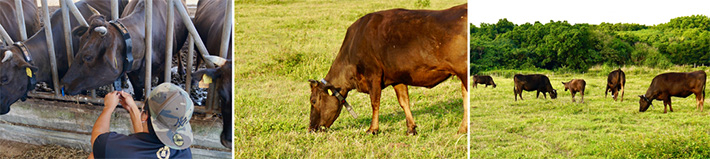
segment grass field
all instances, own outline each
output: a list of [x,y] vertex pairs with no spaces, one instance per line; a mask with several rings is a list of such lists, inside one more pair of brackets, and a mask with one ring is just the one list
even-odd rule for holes
[[[663,114],[663,101],[653,101],[654,107],[643,113],[639,113],[639,95],[644,94],[654,76],[666,72],[686,72],[704,69],[707,73],[710,68],[704,67],[695,68],[678,66],[667,69],[657,69],[633,67],[624,67],[627,79],[624,101],[613,101],[610,95],[605,99],[604,92],[607,76],[614,68],[596,66],[583,74],[544,72],[550,79],[553,86],[558,92],[558,99],[536,99],[535,92],[523,92],[524,101],[514,101],[512,75],[517,72],[532,73],[534,72],[508,70],[487,72],[493,75],[497,88],[484,88],[482,84],[477,88],[471,89],[471,158],[478,158],[683,158],[710,158],[710,134],[707,104],[704,113],[696,110],[695,95],[684,98],[672,97],[674,112]],[[561,82],[566,82],[574,78],[581,78],[586,81],[585,104],[572,103],[570,92],[565,92]]]
[[355,119],[344,110],[328,132],[320,133],[307,133],[310,109],[309,99],[310,89],[307,80],[324,78],[342,43],[347,27],[360,17],[374,11],[396,8],[422,9],[443,9],[465,3],[465,0],[434,0],[427,4],[420,0],[355,1],[295,0],[237,0],[236,7],[235,75],[236,79],[235,110],[235,158],[242,158],[451,158],[464,158],[467,153],[467,135],[456,134],[463,114],[459,80],[449,80],[432,89],[410,87],[410,99],[413,104],[412,109],[419,135],[415,136],[406,136],[406,126],[404,114],[398,103],[391,87],[383,89],[380,112],[380,135],[368,135],[364,132],[369,126],[372,113],[368,94],[352,92],[347,99],[361,118]]

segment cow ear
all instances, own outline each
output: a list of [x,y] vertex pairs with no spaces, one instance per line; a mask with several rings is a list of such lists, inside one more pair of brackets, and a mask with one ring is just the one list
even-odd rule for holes
[[202,76],[205,75],[209,76],[214,79],[215,79],[214,75],[217,69],[216,68],[212,68],[210,69],[205,69],[197,71],[191,74],[191,81],[192,85],[196,85],[201,79],[202,81]]
[[82,36],[88,29],[88,27],[84,26],[78,26],[73,29],[72,34],[73,36],[78,37]]
[[317,87],[319,82],[315,80],[311,79],[307,80],[309,81],[311,89],[316,88]]

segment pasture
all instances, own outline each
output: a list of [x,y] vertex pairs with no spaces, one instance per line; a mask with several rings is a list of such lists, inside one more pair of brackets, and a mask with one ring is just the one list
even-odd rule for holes
[[[558,73],[547,71],[523,71],[513,70],[491,71],[479,74],[490,74],[498,86],[497,88],[486,88],[481,85],[477,88],[471,90],[471,117],[470,121],[471,143],[471,158],[623,158],[710,158],[710,123],[707,103],[703,113],[696,110],[695,96],[691,95],[686,98],[671,97],[675,112],[663,113],[663,101],[653,101],[654,107],[643,113],[639,113],[639,95],[644,94],[654,76],[667,72],[688,72],[698,70],[709,71],[708,67],[673,66],[667,69],[657,69],[641,67],[622,67],[627,79],[624,101],[613,101],[610,95],[604,98],[607,74],[616,68],[597,66],[582,74],[574,73]],[[544,99],[541,94],[539,99],[535,98],[535,91],[522,93],[525,100],[514,101],[512,76],[516,73],[530,74],[539,73],[547,75],[558,94],[558,99]],[[561,82],[567,82],[574,78],[583,78],[586,82],[585,103],[572,103],[570,91],[565,91]],[[579,102],[580,97],[578,92],[576,98]]]
[[419,134],[415,136],[406,136],[406,127],[405,116],[397,101],[394,91],[390,86],[383,90],[380,111],[380,134],[375,135],[364,134],[372,119],[369,95],[352,90],[347,99],[359,116],[356,120],[344,110],[328,132],[308,133],[310,106],[309,102],[310,90],[308,79],[320,79],[325,76],[341,45],[347,28],[360,17],[368,13],[381,10],[397,8],[418,9],[444,9],[467,2],[463,0],[410,1],[408,0],[370,1],[274,0],[263,1],[245,0],[237,0],[236,6],[235,75],[235,158],[452,158],[465,158],[467,153],[467,134],[456,134],[462,118],[463,112],[459,79],[449,80],[432,89],[409,87],[412,110]]

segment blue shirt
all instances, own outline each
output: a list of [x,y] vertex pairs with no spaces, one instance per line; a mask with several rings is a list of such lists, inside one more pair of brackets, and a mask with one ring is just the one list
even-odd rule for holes
[[95,158],[158,158],[162,159],[169,158],[171,159],[176,158],[192,158],[190,148],[182,150],[177,150],[169,148],[160,141],[155,134],[143,133],[137,133],[128,135],[128,136],[114,132],[100,134],[96,139],[93,145],[93,153]]

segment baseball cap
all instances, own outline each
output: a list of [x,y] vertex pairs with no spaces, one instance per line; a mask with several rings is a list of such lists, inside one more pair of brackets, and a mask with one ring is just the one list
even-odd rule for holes
[[147,104],[149,105],[151,124],[155,133],[162,143],[171,148],[180,150],[188,148],[193,143],[193,136],[191,127],[189,121],[193,115],[194,106],[188,94],[181,88],[171,83],[162,83],[155,88],[149,95]]

